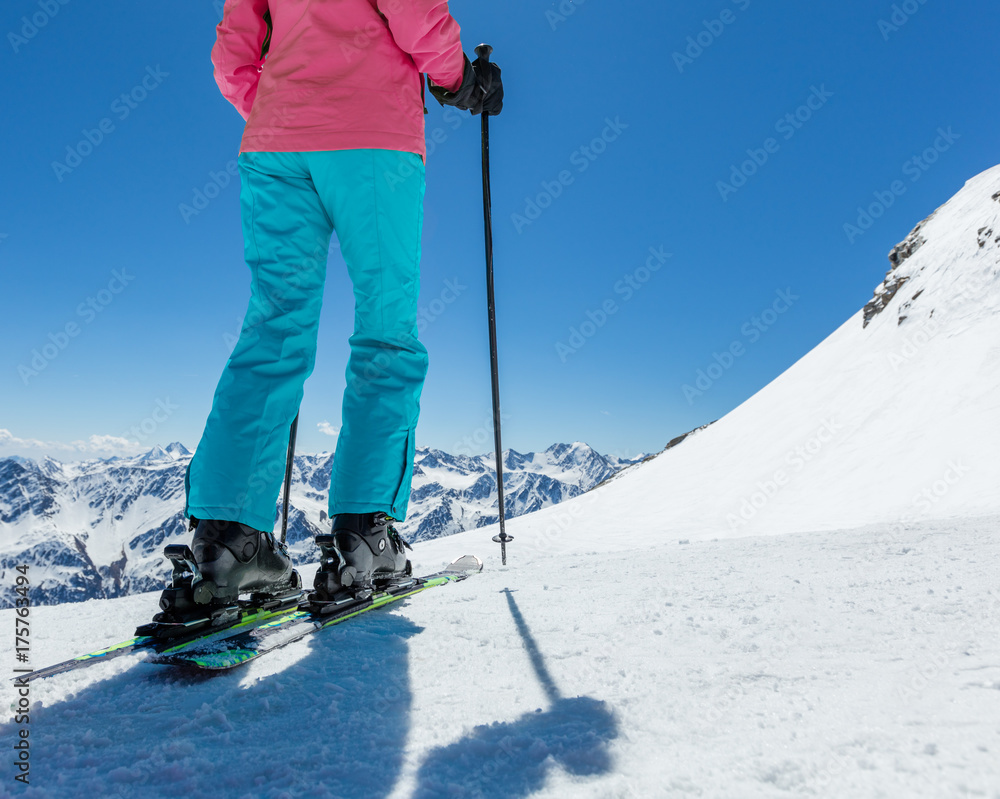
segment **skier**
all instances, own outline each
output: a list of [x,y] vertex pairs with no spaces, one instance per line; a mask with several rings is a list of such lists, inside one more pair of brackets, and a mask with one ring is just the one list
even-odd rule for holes
[[200,605],[231,603],[247,591],[276,596],[298,585],[286,547],[272,533],[289,431],[313,367],[329,242],[335,229],[353,285],[356,315],[329,498],[334,547],[324,555],[312,598],[323,602],[346,590],[357,593],[410,570],[402,540],[391,525],[405,518],[410,490],[419,399],[427,368],[427,351],[418,339],[416,327],[425,153],[423,75],[438,102],[474,113],[500,113],[503,94],[499,68],[485,61],[472,63],[463,53],[459,29],[444,0],[226,0],[212,55],[217,85],[246,121],[238,160],[245,255],[251,274],[251,296],[241,334],[220,378],[207,424],[188,471],[186,512],[194,532],[192,548],[198,571],[191,593]]

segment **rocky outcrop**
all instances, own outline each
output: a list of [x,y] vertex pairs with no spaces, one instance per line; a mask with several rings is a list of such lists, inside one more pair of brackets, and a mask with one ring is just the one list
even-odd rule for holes
[[888,255],[891,266],[884,280],[876,289],[873,297],[863,308],[863,327],[867,327],[870,321],[885,309],[903,286],[911,277],[898,268],[918,250],[926,241],[921,233],[922,229],[933,216],[933,214],[915,227],[905,239],[894,247]]

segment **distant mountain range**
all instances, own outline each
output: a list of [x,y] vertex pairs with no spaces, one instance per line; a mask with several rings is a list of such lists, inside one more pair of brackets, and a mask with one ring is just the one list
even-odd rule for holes
[[[38,461],[20,457],[0,458],[0,600],[5,604],[13,598],[13,580],[6,579],[14,566],[29,563],[34,600],[38,605],[126,595],[161,588],[169,570],[161,554],[165,544],[189,542],[184,506],[184,475],[192,453],[179,442],[132,457],[64,463],[48,457]],[[453,456],[436,449],[417,449],[409,514],[399,531],[414,543],[492,524],[498,520],[497,484],[493,456]],[[517,516],[578,496],[642,457],[629,460],[599,454],[584,443],[556,444],[539,453],[504,452],[506,516]],[[296,562],[309,562],[319,558],[313,535],[328,531],[327,499],[333,454],[295,456],[288,537]]]

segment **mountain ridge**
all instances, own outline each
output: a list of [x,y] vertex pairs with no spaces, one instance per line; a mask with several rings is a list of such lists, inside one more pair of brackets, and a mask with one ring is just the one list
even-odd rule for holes
[[[192,454],[182,443],[174,442],[133,456],[65,462],[46,456],[37,461],[15,455],[0,461],[0,573],[24,561],[32,565],[35,603],[44,604],[125,595],[160,588],[168,570],[160,554],[166,544],[188,542],[187,521],[183,515],[185,470]],[[409,541],[423,541],[491,524],[498,520],[496,479],[492,452],[480,456],[454,455],[423,446],[417,449],[409,516],[398,528]],[[584,443],[556,444],[537,454],[505,450],[505,512],[510,518],[577,496],[636,460],[601,455]],[[327,500],[333,453],[295,455],[287,538],[296,563],[309,562],[317,557],[313,536],[328,531]],[[11,600],[9,586],[3,584],[0,597]]]

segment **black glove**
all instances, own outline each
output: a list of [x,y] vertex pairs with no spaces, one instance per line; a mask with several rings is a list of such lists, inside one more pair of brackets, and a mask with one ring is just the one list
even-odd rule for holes
[[473,68],[476,74],[477,82],[482,89],[483,95],[481,112],[491,116],[499,115],[503,106],[503,89],[500,66],[492,62],[486,62],[484,71],[478,58],[473,64]]
[[478,59],[473,63],[466,56],[462,84],[456,91],[450,92],[437,85],[428,77],[429,92],[443,105],[450,105],[463,110],[469,110],[474,116],[484,112],[492,116],[499,115],[503,106],[503,89],[500,68],[495,63],[487,62],[485,71]]

